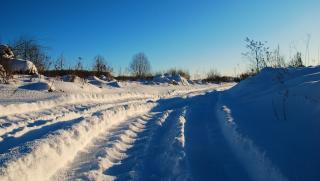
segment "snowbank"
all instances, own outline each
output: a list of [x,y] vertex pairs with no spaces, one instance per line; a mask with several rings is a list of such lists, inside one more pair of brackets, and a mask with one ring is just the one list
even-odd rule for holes
[[153,78],[153,82],[158,83],[158,84],[161,83],[166,83],[176,85],[189,85],[189,84],[188,80],[183,77],[179,75],[173,75],[173,76],[166,74],[162,75],[158,75]]
[[33,83],[18,87],[21,89],[31,90],[38,91],[48,91],[49,89],[53,90],[53,86],[52,88],[47,82],[35,82],[37,83]]
[[[262,70],[259,74],[243,81],[221,95],[221,105],[225,106],[232,112],[233,124],[237,125],[232,132],[234,139],[240,139],[238,134],[245,135],[245,139],[251,141],[255,148],[251,151],[257,153],[257,159],[264,163],[269,162],[262,159],[265,157],[272,161],[272,164],[278,168],[280,173],[289,180],[307,180],[314,181],[319,180],[320,176],[318,169],[320,166],[320,146],[319,142],[320,132],[320,126],[319,122],[320,112],[320,66],[315,67],[295,68],[279,69],[267,68]],[[242,152],[249,152],[247,149]],[[255,149],[260,151],[254,151]]]
[[19,59],[3,59],[0,63],[6,67],[10,72],[18,72],[32,74],[38,74],[37,68],[36,67],[31,61]]
[[112,87],[116,88],[120,88],[123,86],[116,80],[112,80],[108,81],[102,80],[95,76],[90,77],[88,79],[88,83],[92,84],[93,85],[97,86],[101,88]]
[[6,66],[7,71],[14,72],[26,73],[31,74],[38,74],[37,68],[36,67],[31,61],[19,59],[15,59],[14,56],[13,52],[8,45],[0,45],[0,64],[2,64],[5,68]]
[[79,77],[75,75],[64,75],[66,76],[62,76],[61,79],[62,81],[69,82],[82,83],[86,82],[84,80]]

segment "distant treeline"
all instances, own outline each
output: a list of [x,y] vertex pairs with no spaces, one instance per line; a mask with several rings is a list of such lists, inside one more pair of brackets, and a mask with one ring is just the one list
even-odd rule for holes
[[[131,61],[126,69],[126,74],[119,71],[118,76],[114,76],[114,69],[106,60],[102,55],[96,55],[92,60],[92,67],[84,67],[83,64],[84,59],[81,56],[74,60],[74,65],[66,67],[66,59],[62,53],[56,60],[49,56],[47,52],[49,48],[40,44],[35,38],[25,37],[25,36],[17,39],[10,44],[10,46],[14,53],[15,57],[32,61],[37,68],[39,73],[51,77],[68,75],[72,74],[84,78],[90,76],[98,76],[96,77],[104,76],[107,78],[115,78],[122,81],[129,80],[150,80],[156,75],[162,74],[179,75],[189,80],[191,76],[188,70],[176,68],[172,68],[166,71],[156,73],[152,73],[151,69],[151,65],[149,60],[145,53],[141,52],[134,54]],[[304,63],[301,52],[297,51],[289,60],[285,61],[285,57],[281,55],[279,46],[275,49],[271,50],[266,44],[266,42],[252,40],[248,38],[245,39],[247,51],[242,54],[249,60],[248,68],[249,69],[243,73],[233,76],[222,76],[216,69],[212,69],[208,72],[202,72],[201,75],[205,75],[205,77],[201,79],[207,82],[223,82],[240,81],[256,74],[262,69],[266,67],[272,67],[276,68],[285,67],[299,67],[304,66]]]

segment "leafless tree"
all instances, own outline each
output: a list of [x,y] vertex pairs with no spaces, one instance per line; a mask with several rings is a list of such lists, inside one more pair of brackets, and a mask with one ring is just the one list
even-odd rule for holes
[[207,74],[207,78],[206,79],[210,80],[214,80],[221,76],[221,74],[216,70],[218,69],[213,68],[212,69],[211,68]]
[[258,72],[263,68],[267,66],[265,53],[269,51],[269,47],[266,47],[266,42],[257,41],[247,38],[245,39],[246,43],[246,49],[247,47],[248,51],[242,54],[247,57],[253,64],[255,72]]
[[60,71],[64,69],[66,59],[65,61],[65,58],[63,54],[61,54],[57,59],[54,66],[55,68],[55,70],[60,70]]
[[97,72],[98,74],[103,73],[110,73],[110,75],[113,71],[113,68],[110,66],[108,64],[105,59],[102,55],[97,55],[94,59],[93,70]]
[[131,63],[130,64],[130,71],[134,76],[139,77],[144,77],[150,74],[151,68],[150,62],[149,61],[146,55],[142,52],[141,52],[134,55]]
[[78,57],[77,64],[76,62],[75,69],[76,71],[83,70],[82,59],[82,57]]
[[14,41],[11,45],[11,46],[16,57],[17,58],[26,59],[24,60],[29,60],[34,63],[37,68],[40,72],[48,69],[52,63],[51,58],[47,55],[46,51],[47,47],[45,47],[40,44],[39,44],[37,40],[33,38],[25,36],[21,36],[20,38]]

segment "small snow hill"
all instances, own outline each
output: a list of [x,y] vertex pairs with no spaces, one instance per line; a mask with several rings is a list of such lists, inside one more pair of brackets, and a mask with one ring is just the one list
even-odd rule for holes
[[[220,99],[220,103],[233,125],[230,129],[226,131],[226,135],[231,136],[242,136],[243,140],[241,141],[234,139],[232,143],[238,142],[242,146],[247,145],[246,153],[250,152],[248,149],[256,153],[256,156],[250,156],[250,160],[256,160],[257,163],[247,163],[252,166],[260,167],[260,171],[264,169],[269,171],[273,169],[277,170],[285,177],[289,180],[303,180],[316,181],[320,179],[320,146],[319,142],[320,134],[320,66],[315,67],[291,68],[265,68],[257,75],[241,82],[237,85],[223,93]],[[244,152],[238,155],[243,158],[248,158]],[[236,148],[239,152],[245,150],[240,146]],[[259,151],[261,155],[257,154]]]

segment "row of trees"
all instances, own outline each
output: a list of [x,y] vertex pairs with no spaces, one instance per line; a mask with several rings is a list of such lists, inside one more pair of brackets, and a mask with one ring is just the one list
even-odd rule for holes
[[[82,57],[78,57],[73,67],[66,67],[66,58],[62,55],[55,60],[48,56],[47,52],[48,48],[40,44],[39,41],[29,37],[21,37],[10,44],[15,54],[16,58],[26,59],[32,61],[36,66],[40,73],[50,70],[61,71],[65,70],[86,71],[82,62],[84,61]],[[276,68],[289,66],[298,67],[304,66],[303,64],[301,52],[297,52],[290,61],[286,63],[284,56],[280,55],[280,46],[272,50],[267,46],[267,42],[258,41],[248,38],[245,39],[247,51],[243,54],[250,62],[250,67],[251,71],[249,73],[243,74],[243,77],[249,76],[258,72],[265,67],[274,67]],[[142,52],[141,52],[134,55],[130,64],[129,65],[128,70],[134,77],[141,78],[146,77],[151,75],[151,66],[147,56]],[[114,70],[102,55],[98,55],[94,57],[91,71],[97,72],[99,74],[111,74]],[[190,80],[190,75],[188,71],[180,69],[171,69],[164,73],[172,75],[180,75]],[[218,71],[212,68],[207,74],[206,80],[216,80],[222,77]]]
[[[63,54],[61,55],[55,60],[48,56],[47,51],[49,48],[41,45],[36,39],[29,37],[23,36],[11,43],[10,46],[15,54],[15,58],[17,58],[29,60],[34,63],[37,68],[39,72],[44,72],[50,70],[60,71],[65,70],[69,70],[82,71],[86,69],[83,65],[83,57],[78,57],[74,66],[75,67],[66,67],[66,59]],[[151,70],[151,66],[149,61],[146,55],[142,51],[133,56],[132,60],[129,66],[129,70],[132,75],[138,77],[144,77],[150,75]],[[93,60],[92,71],[100,73],[107,73],[111,74],[113,71],[113,69],[102,55],[96,55]]]

